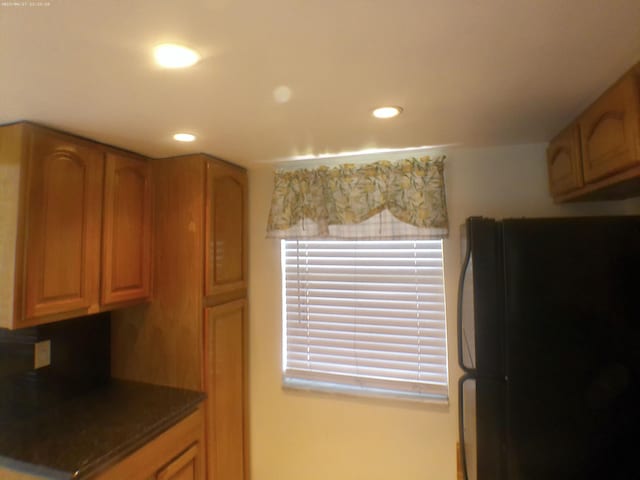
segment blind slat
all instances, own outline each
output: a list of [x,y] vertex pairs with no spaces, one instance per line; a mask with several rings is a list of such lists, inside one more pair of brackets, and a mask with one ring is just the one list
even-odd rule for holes
[[436,339],[445,339],[445,334],[439,330],[423,328],[415,328],[403,327],[399,328],[379,326],[366,326],[356,330],[353,327],[338,325],[324,325],[323,328],[291,328],[291,332],[292,336],[297,336],[304,341],[308,338],[331,338],[341,334],[350,335],[354,337],[365,335],[377,335],[383,337],[390,339],[402,340],[408,343],[418,344],[417,335],[420,334],[423,340]]

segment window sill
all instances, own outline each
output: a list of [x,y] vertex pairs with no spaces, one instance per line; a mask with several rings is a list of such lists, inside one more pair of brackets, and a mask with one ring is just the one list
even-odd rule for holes
[[448,396],[444,396],[425,393],[414,393],[364,387],[348,386],[334,383],[283,377],[282,382],[284,390],[290,390],[312,392],[317,392],[342,396],[366,398],[389,400],[397,400],[424,404],[448,406],[449,402]]

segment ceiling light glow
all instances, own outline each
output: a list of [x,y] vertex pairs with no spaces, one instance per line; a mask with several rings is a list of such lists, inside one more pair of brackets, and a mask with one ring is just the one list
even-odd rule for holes
[[193,50],[183,46],[174,44],[163,44],[155,47],[154,52],[154,56],[157,63],[161,66],[167,68],[184,68],[192,66],[200,60],[199,54]]
[[356,151],[347,151],[335,153],[308,154],[304,155],[297,155],[279,159],[279,161],[285,162],[290,161],[328,159],[334,159],[342,157],[346,157],[369,156],[381,154],[408,152],[416,152],[416,154],[428,154],[430,150],[454,146],[457,144],[443,144],[441,145],[426,145],[413,147],[395,148],[369,148]]
[[192,142],[196,139],[195,135],[187,133],[177,133],[173,135],[173,137],[176,141],[185,142]]
[[383,106],[385,107],[380,107],[373,110],[373,116],[377,118],[384,119],[391,118],[395,117],[400,114],[403,110],[401,107],[395,106]]
[[278,103],[287,103],[291,99],[292,95],[292,91],[289,87],[285,85],[281,85],[274,89],[273,94],[274,100]]

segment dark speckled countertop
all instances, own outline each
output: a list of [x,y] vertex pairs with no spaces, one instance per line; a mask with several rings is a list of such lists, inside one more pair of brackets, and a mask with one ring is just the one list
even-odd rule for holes
[[204,393],[140,383],[112,380],[105,385],[52,408],[42,410],[34,415],[17,419],[14,423],[5,424],[0,431],[0,467],[7,468],[52,479],[86,479],[105,470],[130,454],[193,412],[205,397]]

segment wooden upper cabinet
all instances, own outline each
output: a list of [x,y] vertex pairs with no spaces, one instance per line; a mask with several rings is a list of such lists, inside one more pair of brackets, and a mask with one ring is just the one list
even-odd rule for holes
[[580,153],[580,142],[579,131],[577,125],[572,125],[551,141],[547,151],[547,159],[549,179],[549,188],[553,196],[575,190],[583,186],[582,167]]
[[110,152],[106,154],[104,198],[102,259],[102,304],[107,305],[148,299],[150,295],[151,267],[151,187],[150,165],[146,160],[123,154]]
[[638,143],[640,139],[640,120],[639,116],[640,104],[640,93],[636,74],[632,71],[606,92],[579,117],[585,183],[590,183],[640,163],[640,152]]
[[242,480],[247,476],[247,456],[246,410],[247,400],[246,377],[246,344],[247,304],[246,300],[239,300],[207,308],[205,314],[205,390],[208,394],[206,424],[208,448],[208,474],[211,479]]
[[97,143],[33,124],[23,122],[0,127],[0,328],[19,328],[96,313],[114,306],[148,298],[150,289],[151,196],[148,164],[141,158],[123,153]]
[[547,159],[550,191],[556,202],[592,200],[609,200],[622,199],[640,195],[640,63],[628,71],[577,118],[570,126],[551,141],[547,153]]
[[208,160],[207,165],[206,206],[205,259],[205,296],[210,297],[211,303],[218,303],[234,298],[240,298],[246,294],[247,280],[247,255],[246,251],[247,233],[247,178],[245,170],[217,160]]
[[76,311],[95,312],[99,311],[99,277],[103,168],[102,152],[89,143],[70,136],[34,127],[29,130],[28,177],[28,189],[26,215],[26,239],[25,324],[41,323],[38,319],[52,315]]

